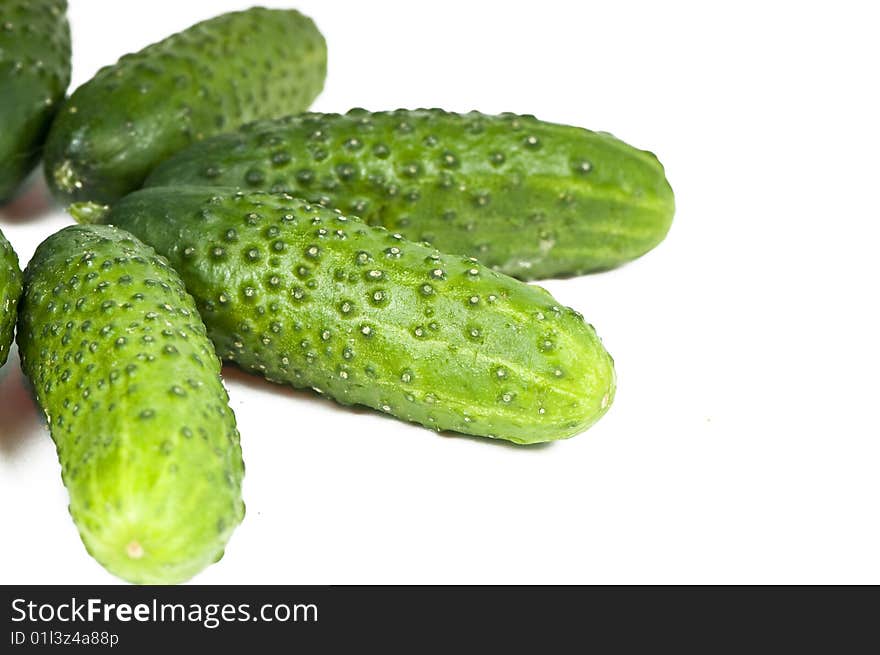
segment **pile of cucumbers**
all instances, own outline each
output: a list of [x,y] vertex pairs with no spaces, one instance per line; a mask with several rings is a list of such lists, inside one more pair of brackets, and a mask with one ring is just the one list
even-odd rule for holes
[[183,582],[222,556],[227,540],[244,515],[241,487],[244,468],[236,424],[220,374],[222,359],[277,383],[310,388],[343,404],[363,405],[427,427],[527,444],[568,438],[588,428],[608,410],[616,391],[613,362],[590,323],[528,280],[584,274],[612,268],[652,250],[668,232],[674,211],[673,194],[657,157],[608,135],[513,114],[452,113],[438,109],[304,113],[323,88],[326,72],[326,43],[312,20],[295,11],[255,8],[210,19],[107,66],[65,99],[70,77],[70,36],[64,0],[0,0],[0,201],[10,200],[40,158],[52,194],[78,221],[42,242],[23,274],[10,244],[0,235],[0,365],[7,360],[15,326],[22,366],[56,444],[73,517],[88,552],[113,574],[135,583]]

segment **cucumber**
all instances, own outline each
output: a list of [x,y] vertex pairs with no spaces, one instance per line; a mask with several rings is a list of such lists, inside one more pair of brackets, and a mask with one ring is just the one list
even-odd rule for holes
[[212,138],[188,148],[157,168],[146,182],[147,186],[184,185],[226,186],[282,191],[359,216],[371,225],[381,225],[412,240],[428,242],[442,251],[472,256],[496,270],[525,280],[586,273],[610,268],[645,254],[664,239],[674,214],[673,195],[662,166],[653,154],[632,147],[608,134],[539,121],[532,116],[457,114],[435,109],[371,113],[356,108],[344,115],[312,113],[250,124],[236,132]]
[[241,492],[243,465],[235,419],[220,377],[220,366],[194,304],[178,275],[154,251],[123,231],[107,226],[70,226],[43,241],[27,268],[17,336],[23,369],[46,416],[62,468],[62,476],[70,496],[70,511],[88,552],[110,572],[133,583],[168,584],[186,580],[222,556],[226,541],[244,514]]
[[194,141],[234,128],[245,122],[306,109],[322,88],[326,72],[326,45],[312,20],[296,11],[253,8],[245,11],[228,13],[193,26],[99,71],[92,79],[77,89],[62,107],[48,137],[44,162],[50,187],[60,201],[87,200],[110,202],[139,187],[150,170],[164,158]]
[[561,306],[546,291],[496,272],[466,257],[442,254],[428,246],[407,241],[395,234],[288,195],[188,187],[160,187],[139,191],[121,200],[103,217],[73,209],[80,219],[102,220],[128,230],[153,245],[179,272],[196,301],[220,357],[276,382],[311,388],[342,403],[364,405],[431,428],[497,438],[523,444],[573,437],[603,416],[612,400],[615,382],[613,364],[592,327],[575,311]]
[[66,15],[67,2],[63,0],[0,0],[0,203],[10,199],[37,162],[52,119],[70,82],[71,66],[71,50],[69,26]]
[[21,273],[16,253],[0,230],[0,368],[6,363],[12,342],[17,315],[17,308],[22,288]]

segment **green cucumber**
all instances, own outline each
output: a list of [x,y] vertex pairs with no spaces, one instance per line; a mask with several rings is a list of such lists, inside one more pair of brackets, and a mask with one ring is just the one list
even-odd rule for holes
[[66,15],[67,4],[66,0],[0,0],[0,203],[10,199],[37,162],[52,119],[70,82],[71,66],[71,50],[69,26]]
[[414,241],[426,241],[442,251],[473,256],[494,269],[525,280],[586,273],[610,268],[643,255],[664,239],[674,214],[674,198],[663,168],[654,155],[628,145],[610,135],[511,114],[492,116],[477,113],[457,114],[435,109],[371,113],[356,108],[344,115],[312,113],[246,125],[240,131],[208,139],[181,152],[157,168],[146,181],[146,186],[203,185],[282,191],[358,216],[371,225],[381,225]]
[[585,430],[605,413],[613,398],[615,383],[613,364],[592,327],[574,310],[562,307],[543,289],[495,272],[469,258],[444,253],[320,206],[283,194],[186,187],[144,189],[124,198],[99,220],[122,227],[153,245],[179,272],[196,301],[220,357],[276,382],[312,388],[342,403],[364,405],[431,428],[504,439],[523,444],[566,438]]
[[121,230],[106,226],[70,226],[45,240],[26,269],[17,336],[24,371],[47,418],[70,497],[70,511],[88,552],[110,572],[131,582],[168,584],[184,581],[221,557],[227,540],[244,515],[241,491],[243,465],[234,415],[220,377],[220,365],[194,303],[177,274],[153,250]]
[[13,338],[15,325],[17,318],[17,308],[22,288],[22,278],[17,257],[13,249],[0,230],[0,368],[6,363]]
[[92,79],[77,89],[61,108],[46,144],[45,166],[50,187],[61,201],[86,200],[110,202],[137,188],[156,164],[190,143],[259,118],[267,118],[306,109],[322,89],[326,71],[326,43],[312,20],[295,11],[254,8],[245,11],[228,13],[193,26],[99,71]]

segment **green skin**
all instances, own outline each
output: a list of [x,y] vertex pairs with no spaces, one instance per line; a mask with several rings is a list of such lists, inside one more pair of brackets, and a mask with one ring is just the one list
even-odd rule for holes
[[92,79],[77,89],[62,107],[46,142],[45,166],[50,187],[60,201],[88,200],[110,202],[141,186],[146,175],[163,159],[193,142],[259,118],[268,118],[306,109],[322,89],[326,73],[326,43],[312,20],[295,11],[254,8],[240,12],[228,13],[193,26],[99,71]]
[[0,203],[10,199],[37,162],[52,119],[70,82],[71,64],[70,30],[66,16],[67,2],[63,0],[0,0]]
[[148,240],[179,272],[196,300],[220,356],[275,382],[311,388],[342,403],[364,405],[431,428],[504,439],[522,444],[568,438],[586,429],[603,415],[614,397],[614,364],[591,326],[577,312],[560,306],[545,290],[518,281],[461,256],[451,256],[331,210],[282,194],[179,187],[146,189],[120,200],[103,219]]
[[88,552],[110,572],[133,583],[168,584],[184,581],[221,557],[225,544],[244,514],[241,492],[243,465],[234,415],[220,377],[220,365],[194,304],[178,275],[153,250],[121,230],[106,226],[70,226],[45,240],[27,267],[18,327],[18,342],[24,371],[47,418],[70,497],[70,511]]
[[4,235],[0,231],[0,368],[4,365],[8,358],[10,347],[12,343],[17,315],[17,307],[22,289],[22,277],[16,254]]
[[146,186],[203,185],[282,191],[359,216],[371,225],[381,225],[412,240],[425,241],[445,252],[470,255],[496,270],[521,279],[537,279],[586,273],[614,267],[644,254],[660,243],[668,232],[674,213],[673,192],[655,155],[630,146],[608,134],[540,121],[531,116],[448,113],[439,109],[373,113],[356,108],[344,115],[312,113],[248,125],[237,132],[218,136],[184,150],[158,167],[147,179]]

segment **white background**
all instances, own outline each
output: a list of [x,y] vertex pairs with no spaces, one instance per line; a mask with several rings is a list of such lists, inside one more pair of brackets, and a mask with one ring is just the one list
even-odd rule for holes
[[[525,449],[476,438],[443,436],[366,411],[347,410],[307,393],[277,387],[227,368],[226,378],[241,431],[246,465],[246,519],[231,540],[224,559],[194,579],[207,583],[880,583],[880,480],[878,266],[880,151],[876,25],[866,3],[504,2],[342,2],[289,0],[314,18],[329,42],[329,76],[315,110],[440,106],[453,110],[514,111],[609,132],[660,155],[676,193],[678,211],[668,240],[645,258],[610,273],[544,284],[559,300],[580,310],[597,328],[617,364],[619,391],[610,413],[593,429],[569,441]],[[115,580],[85,553],[70,517],[53,445],[25,388],[15,357],[0,373],[0,583],[107,583]],[[71,1],[75,86],[87,80],[98,67],[215,13],[248,6],[236,1]],[[40,188],[0,213],[0,225],[26,262],[41,239],[71,221],[58,208],[34,212],[42,203]]]

